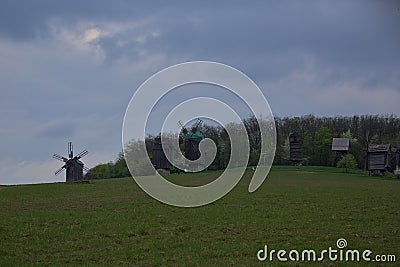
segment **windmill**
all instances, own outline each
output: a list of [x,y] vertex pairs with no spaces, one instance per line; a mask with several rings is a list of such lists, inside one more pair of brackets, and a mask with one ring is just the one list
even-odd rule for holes
[[55,172],[55,176],[61,173],[63,169],[66,169],[66,181],[69,182],[82,181],[83,179],[83,170],[88,171],[89,169],[83,166],[85,165],[79,160],[83,157],[88,154],[88,150],[84,150],[74,157],[73,154],[73,147],[72,142],[68,142],[68,158],[55,154],[52,157],[56,159],[64,162],[65,164],[59,169]]
[[196,123],[194,125],[189,132],[183,125],[181,121],[178,122],[178,124],[181,128],[182,138],[184,140],[184,144],[183,153],[186,158],[190,160],[197,160],[201,155],[199,148],[199,143],[204,139],[204,135],[199,129],[201,125],[204,122],[200,119],[197,119]]

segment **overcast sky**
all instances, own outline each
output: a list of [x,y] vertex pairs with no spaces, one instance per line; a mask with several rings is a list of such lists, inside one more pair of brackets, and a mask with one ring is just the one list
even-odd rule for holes
[[[51,158],[53,153],[67,155],[67,141],[73,141],[76,154],[86,148],[90,153],[83,160],[89,167],[115,159],[121,148],[121,128],[125,110],[136,88],[151,75],[170,65],[193,60],[209,60],[228,64],[242,71],[255,81],[266,97],[274,114],[280,116],[378,114],[400,114],[400,1],[246,1],[167,1],[175,5],[165,5],[166,1],[28,1],[1,0],[0,8],[0,184],[44,182],[65,180],[65,175],[53,176],[62,163]],[[172,108],[175,104],[170,96],[163,103]]]

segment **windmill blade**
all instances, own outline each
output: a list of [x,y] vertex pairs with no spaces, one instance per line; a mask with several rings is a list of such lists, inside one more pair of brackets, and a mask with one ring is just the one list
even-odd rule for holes
[[78,159],[82,158],[83,157],[89,153],[87,150],[85,150],[81,152],[75,157]]
[[53,158],[61,161],[66,162],[68,161],[68,159],[60,155],[56,154],[55,155],[54,153]]
[[55,174],[56,176],[62,172],[62,170],[67,166],[65,165],[63,166],[55,172]]
[[181,121],[177,121],[179,122],[177,123],[179,127],[180,127],[183,134],[184,135],[186,135],[188,133],[187,129],[186,129]]
[[197,120],[193,128],[197,130],[197,128],[201,125],[203,121],[201,119],[197,119]]

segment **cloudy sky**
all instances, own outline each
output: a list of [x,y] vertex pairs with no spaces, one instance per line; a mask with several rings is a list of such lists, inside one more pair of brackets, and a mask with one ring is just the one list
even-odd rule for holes
[[[75,153],[87,148],[90,154],[83,159],[88,167],[115,159],[121,148],[121,129],[125,110],[136,88],[151,75],[170,65],[193,60],[209,60],[228,64],[244,72],[256,82],[267,98],[274,114],[280,116],[298,116],[306,114],[326,115],[381,114],[400,114],[400,3],[393,1],[257,1],[168,1],[169,5],[164,1],[27,1],[1,0],[0,7],[0,184],[43,182],[65,180],[64,175],[54,176],[61,163],[51,159],[53,153],[66,154],[68,141],[74,141]],[[166,98],[163,104],[175,105]]]

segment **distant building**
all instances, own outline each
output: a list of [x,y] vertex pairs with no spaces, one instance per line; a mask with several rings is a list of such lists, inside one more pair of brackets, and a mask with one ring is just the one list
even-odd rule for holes
[[289,135],[290,156],[290,160],[291,160],[293,165],[298,166],[302,164],[303,158],[303,140],[301,136],[297,133],[295,132]]
[[369,145],[367,154],[368,164],[368,169],[372,175],[383,175],[386,170],[387,172],[390,168],[391,154],[390,156],[391,150],[391,145],[389,144],[380,144],[378,145]]
[[398,144],[396,148],[394,150],[394,167],[393,165],[394,169],[394,173],[398,179],[399,177],[400,179],[400,144]]
[[332,145],[332,165],[335,166],[336,166],[338,162],[342,157],[344,155],[348,154],[350,150],[350,142],[349,138],[333,138]]
[[153,166],[157,169],[162,169],[169,170],[171,166],[171,164],[166,157],[162,147],[161,137],[156,137],[154,141],[152,152],[152,162]]

